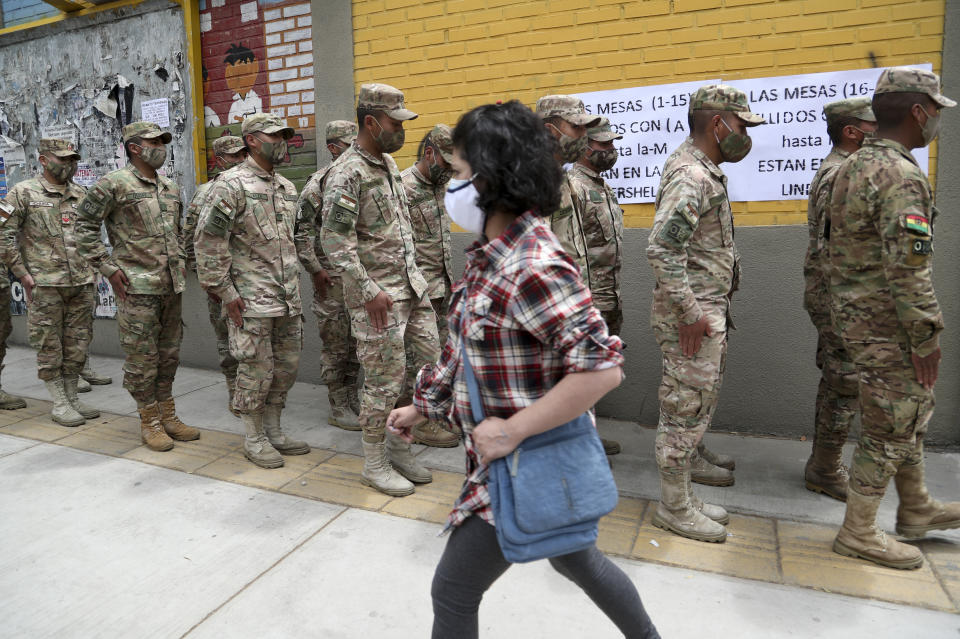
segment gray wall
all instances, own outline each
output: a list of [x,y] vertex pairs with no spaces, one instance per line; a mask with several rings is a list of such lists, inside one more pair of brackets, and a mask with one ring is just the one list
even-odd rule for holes
[[317,125],[317,167],[322,167],[330,162],[331,157],[326,148],[324,134],[326,122],[340,119],[355,121],[355,100],[354,87],[352,5],[351,0],[312,0],[315,87],[323,87],[315,92],[315,118]]

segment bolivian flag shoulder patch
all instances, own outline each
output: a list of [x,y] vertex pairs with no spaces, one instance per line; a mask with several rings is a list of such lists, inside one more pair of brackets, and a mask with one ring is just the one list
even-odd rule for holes
[[907,230],[914,233],[922,235],[930,235],[930,224],[928,218],[915,214],[908,214],[905,219],[905,225]]
[[4,225],[8,219],[13,215],[14,209],[13,205],[1,200],[0,201],[0,226]]
[[336,205],[349,211],[355,214],[357,211],[357,200],[350,196],[344,193],[340,193],[338,198],[336,201]]

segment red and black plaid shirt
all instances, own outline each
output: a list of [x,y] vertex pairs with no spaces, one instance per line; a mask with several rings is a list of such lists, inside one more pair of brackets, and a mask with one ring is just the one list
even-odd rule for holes
[[506,419],[538,400],[565,375],[623,365],[622,342],[610,334],[574,262],[569,258],[545,221],[530,212],[516,219],[501,236],[485,244],[475,242],[467,252],[467,263],[463,278],[454,285],[448,320],[449,333],[438,363],[423,367],[418,376],[413,403],[421,414],[433,419],[446,419],[459,425],[465,434],[466,481],[447,523],[446,530],[458,525],[475,513],[494,524],[487,485],[488,467],[481,463],[471,436],[474,425],[467,388],[460,364],[461,335],[466,336],[466,350],[479,383],[485,414]]

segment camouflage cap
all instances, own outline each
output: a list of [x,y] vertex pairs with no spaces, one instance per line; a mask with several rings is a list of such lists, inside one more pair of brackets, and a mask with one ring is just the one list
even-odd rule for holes
[[763,117],[750,111],[749,104],[745,93],[731,86],[720,84],[716,85],[709,85],[701,87],[692,95],[689,110],[691,112],[701,110],[732,111],[749,126],[754,126],[767,123]]
[[878,79],[875,90],[875,94],[894,93],[920,93],[925,94],[942,107],[955,107],[957,102],[942,95],[939,76],[930,71],[905,67],[893,67],[884,70]]
[[273,113],[259,112],[248,116],[242,121],[241,131],[244,136],[250,133],[259,132],[263,132],[269,134],[281,134],[284,139],[288,139],[292,137],[294,133],[294,129],[286,125],[285,121]]
[[447,124],[439,123],[430,131],[430,138],[432,143],[439,151],[442,158],[449,163],[453,161],[452,153],[453,149],[452,136],[452,130]]
[[165,145],[171,141],[172,135],[167,131],[163,131],[156,123],[145,121],[137,121],[124,126],[122,130],[122,138],[124,143],[135,137],[147,139],[160,138]]
[[335,120],[327,123],[325,129],[325,140],[338,140],[350,144],[355,140],[358,134],[358,127],[356,123],[346,120]]
[[235,136],[223,136],[214,140],[212,146],[214,153],[214,155],[221,156],[225,154],[234,154],[239,152],[245,148],[242,138]]
[[601,117],[599,123],[587,129],[587,137],[591,140],[602,142],[607,142],[622,139],[624,136],[612,130],[609,119],[605,117]]
[[869,122],[875,122],[876,118],[872,111],[870,98],[852,98],[832,102],[827,104],[823,107],[823,111],[826,117],[828,126],[841,117],[850,117]]
[[39,141],[38,150],[40,155],[53,155],[60,158],[69,158],[80,159],[80,154],[76,152],[72,143],[66,140],[51,138],[44,138]]
[[358,109],[365,109],[375,111],[382,111],[391,118],[402,121],[416,119],[418,114],[405,108],[403,92],[387,84],[371,83],[361,85],[358,101]]
[[582,100],[570,95],[549,95],[538,98],[535,110],[537,115],[544,120],[553,117],[560,117],[574,125],[591,127],[596,125],[600,119],[597,115],[587,114]]

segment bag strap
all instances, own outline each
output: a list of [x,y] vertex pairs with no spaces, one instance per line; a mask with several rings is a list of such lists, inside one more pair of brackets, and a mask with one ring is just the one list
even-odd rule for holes
[[[465,379],[468,389],[471,411],[475,425],[481,423],[485,418],[479,389],[479,385],[468,357],[465,344],[466,340],[461,330],[460,340],[461,350],[461,360],[463,364]],[[460,326],[463,327],[467,308],[466,300],[467,296],[467,289],[464,287],[464,297],[461,311]]]

